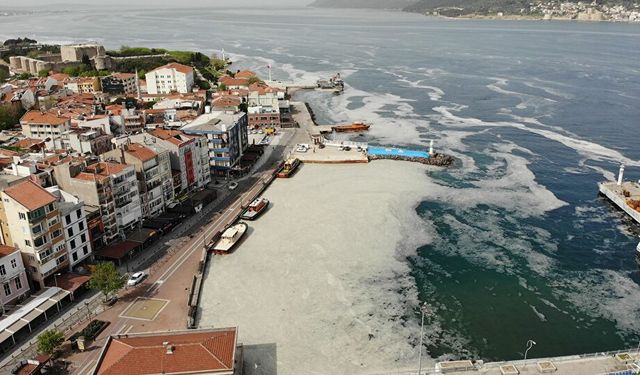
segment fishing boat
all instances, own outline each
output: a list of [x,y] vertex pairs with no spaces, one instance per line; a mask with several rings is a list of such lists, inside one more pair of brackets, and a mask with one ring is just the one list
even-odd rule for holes
[[218,255],[224,255],[230,253],[246,233],[248,228],[247,224],[243,222],[238,223],[226,229],[222,234],[219,239],[211,242],[207,245],[207,250],[212,252]]
[[269,204],[269,200],[265,198],[257,198],[249,205],[247,209],[240,217],[241,219],[250,220],[254,220],[258,218],[267,208]]
[[288,178],[292,176],[296,171],[300,164],[300,160],[297,158],[293,159],[290,159],[284,162],[278,171],[276,175],[279,178]]
[[338,132],[356,132],[367,131],[370,127],[370,125],[363,122],[353,122],[352,124],[340,125],[333,126],[331,127],[333,131]]

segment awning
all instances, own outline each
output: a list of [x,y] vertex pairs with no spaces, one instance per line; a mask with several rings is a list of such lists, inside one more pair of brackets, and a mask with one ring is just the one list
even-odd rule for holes
[[126,241],[111,245],[97,252],[97,255],[104,258],[114,259],[118,260],[121,259],[130,252],[139,247],[139,243],[134,242],[126,240]]
[[15,323],[8,327],[6,329],[7,332],[15,333],[29,324],[29,321],[20,319],[22,320],[19,320],[15,322]]
[[2,343],[11,338],[12,334],[9,332],[5,330],[5,331],[0,332],[0,343]]
[[51,299],[49,299],[37,307],[36,306],[36,310],[41,312],[41,313],[45,312],[55,305],[59,302]]
[[127,241],[135,242],[140,244],[144,244],[145,243],[150,239],[156,236],[156,231],[154,229],[146,228],[142,228],[132,233],[127,237]]

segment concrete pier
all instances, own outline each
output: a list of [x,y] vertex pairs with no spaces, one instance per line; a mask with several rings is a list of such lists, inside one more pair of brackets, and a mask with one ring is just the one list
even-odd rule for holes
[[599,189],[600,193],[607,197],[611,202],[626,213],[638,223],[640,223],[640,212],[639,212],[632,208],[627,204],[627,200],[640,200],[640,184],[636,182],[631,182],[629,181],[623,182],[619,185],[614,181],[609,182],[604,182],[599,184]]

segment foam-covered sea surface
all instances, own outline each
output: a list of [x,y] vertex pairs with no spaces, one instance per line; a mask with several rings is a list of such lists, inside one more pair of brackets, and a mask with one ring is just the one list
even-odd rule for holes
[[[42,41],[72,41],[95,40],[113,48],[121,45],[197,49],[208,53],[224,48],[242,68],[251,68],[266,76],[266,64],[274,65],[274,79],[313,79],[341,72],[348,85],[343,95],[315,92],[297,93],[298,99],[310,101],[320,123],[368,120],[374,125],[364,139],[374,144],[426,148],[433,138],[437,149],[451,154],[459,160],[453,168],[424,174],[431,184],[415,207],[421,224],[434,240],[416,249],[398,245],[416,283],[419,301],[426,301],[436,313],[428,322],[428,347],[432,356],[495,359],[520,359],[528,338],[538,342],[529,356],[561,355],[636,347],[640,331],[640,275],[634,260],[638,228],[597,195],[597,182],[614,177],[620,163],[626,163],[628,179],[640,178],[640,150],[637,146],[640,105],[640,27],[631,24],[555,22],[447,20],[393,12],[295,9],[193,9],[110,12],[71,9],[62,13],[4,17],[0,27],[0,37],[30,36]],[[409,319],[419,329],[417,305]]]

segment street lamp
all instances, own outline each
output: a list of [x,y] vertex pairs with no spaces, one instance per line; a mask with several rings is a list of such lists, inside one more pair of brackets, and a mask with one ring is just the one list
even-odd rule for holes
[[425,315],[429,316],[431,315],[431,311],[428,306],[426,302],[422,304],[420,308],[421,312],[421,324],[420,339],[419,352],[418,375],[422,374],[421,373],[421,359],[422,355],[423,337],[424,323]]
[[525,366],[526,365],[526,361],[528,352],[535,344],[536,346],[536,342],[532,340],[528,340],[527,342],[527,346],[524,355]]

